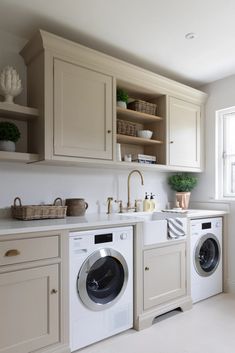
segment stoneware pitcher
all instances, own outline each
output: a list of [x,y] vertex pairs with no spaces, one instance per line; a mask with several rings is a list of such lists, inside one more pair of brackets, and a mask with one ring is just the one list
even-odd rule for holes
[[82,198],[70,198],[72,199],[67,199],[65,200],[65,204],[67,207],[67,216],[83,216],[85,213],[88,207],[88,203]]

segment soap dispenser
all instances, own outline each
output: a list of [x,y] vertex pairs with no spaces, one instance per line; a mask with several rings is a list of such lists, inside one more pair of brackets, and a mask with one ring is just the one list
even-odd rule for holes
[[145,198],[143,202],[143,211],[146,212],[150,211],[150,203],[149,196],[146,191],[145,196]]
[[150,200],[150,211],[154,211],[155,209],[155,203],[154,196],[156,196],[151,193]]

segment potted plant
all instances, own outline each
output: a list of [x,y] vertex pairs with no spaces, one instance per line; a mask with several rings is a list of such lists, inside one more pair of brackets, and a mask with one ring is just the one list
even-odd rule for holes
[[168,183],[175,192],[176,190],[176,206],[181,208],[186,209],[188,208],[191,192],[192,189],[196,186],[197,182],[197,178],[193,176],[190,176],[186,174],[182,173],[183,174],[178,174],[170,176],[168,180]]
[[18,128],[14,123],[8,122],[0,122],[0,150],[3,151],[9,151],[14,152],[15,150],[15,142],[17,142],[18,141],[20,137],[20,133]]
[[117,88],[117,105],[123,108],[127,108],[128,96],[127,92],[120,88]]

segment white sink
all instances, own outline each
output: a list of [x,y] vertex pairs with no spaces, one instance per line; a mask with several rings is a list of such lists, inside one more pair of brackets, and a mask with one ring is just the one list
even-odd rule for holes
[[185,214],[175,214],[171,212],[131,212],[127,213],[119,214],[124,217],[135,217],[143,220],[143,227],[144,245],[155,244],[170,241],[176,241],[173,239],[168,239],[167,232],[167,218],[174,218],[178,217],[182,218],[183,223],[185,232],[186,234],[187,228],[187,219]]

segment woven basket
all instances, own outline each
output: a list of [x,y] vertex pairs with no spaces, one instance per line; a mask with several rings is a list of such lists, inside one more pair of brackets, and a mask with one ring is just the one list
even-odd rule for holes
[[131,122],[117,119],[117,133],[120,134],[132,136],[136,136],[136,124],[132,123]]
[[[14,218],[22,220],[30,220],[49,219],[64,218],[66,215],[67,206],[62,206],[62,199],[57,197],[54,201],[53,205],[27,205],[23,206],[19,197],[14,198],[14,204],[15,205],[11,206],[12,216]],[[57,205],[58,201],[61,204]],[[16,205],[18,201],[19,205]]]
[[156,115],[156,111],[157,105],[153,103],[150,103],[145,101],[139,100],[135,100],[135,101],[128,103],[128,109],[134,110],[140,112],[152,115]]

